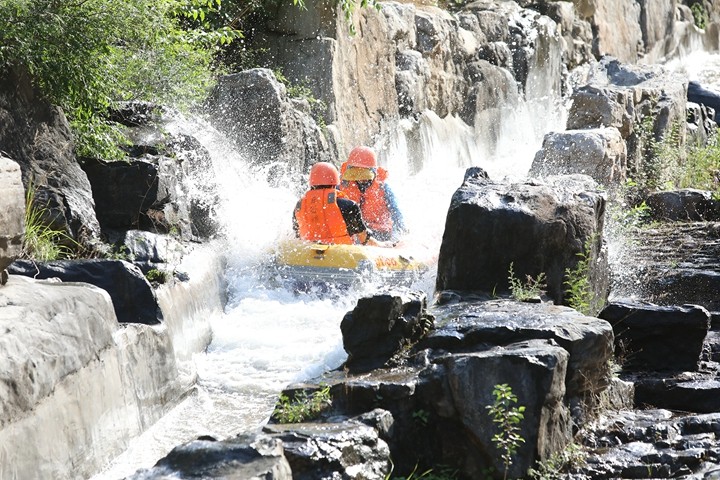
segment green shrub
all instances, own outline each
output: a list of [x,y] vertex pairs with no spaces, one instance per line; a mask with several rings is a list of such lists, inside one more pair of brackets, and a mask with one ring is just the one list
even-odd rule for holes
[[316,418],[320,413],[331,405],[330,386],[325,386],[309,394],[304,390],[299,391],[291,398],[285,394],[281,394],[272,416],[276,420],[281,423],[299,423]]
[[508,280],[512,298],[521,301],[527,301],[539,298],[545,287],[545,273],[541,272],[536,278],[534,278],[527,274],[525,282],[515,277],[513,269],[513,262],[511,262],[509,268]]
[[702,2],[699,2],[692,4],[690,8],[693,15],[694,23],[697,27],[701,29],[705,29],[709,21],[709,17],[707,12]]
[[22,257],[42,261],[51,261],[59,259],[72,257],[74,253],[72,246],[77,246],[76,242],[65,232],[53,228],[50,224],[51,219],[48,218],[48,210],[37,205],[35,199],[35,190],[31,183],[26,190],[25,229],[23,241]]
[[0,68],[15,66],[27,69],[34,82],[53,103],[62,107],[70,120],[74,129],[79,154],[98,157],[121,156],[120,152],[109,147],[115,135],[110,127],[102,128],[106,109],[115,101],[141,100],[187,106],[205,97],[212,80],[211,64],[215,50],[213,43],[232,39],[233,33],[204,30],[204,24],[192,24],[195,12],[208,11],[221,3],[216,0],[6,0],[0,3]]
[[508,471],[513,462],[513,458],[521,444],[526,441],[519,433],[520,429],[519,424],[524,418],[525,406],[520,406],[516,407],[512,405],[517,403],[517,398],[508,384],[499,384],[494,387],[493,393],[494,399],[494,404],[486,406],[492,419],[493,423],[497,424],[499,432],[492,437],[493,444],[501,453],[501,457],[504,464],[504,478],[507,478]]

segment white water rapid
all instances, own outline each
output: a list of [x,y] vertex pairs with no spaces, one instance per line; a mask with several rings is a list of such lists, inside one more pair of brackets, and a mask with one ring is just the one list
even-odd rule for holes
[[[268,178],[271,165],[258,165],[251,159],[242,158],[210,127],[198,122],[178,122],[174,127],[198,138],[212,154],[223,202],[221,216],[226,228],[228,303],[223,315],[212,320],[213,340],[206,353],[198,355],[194,359],[199,375],[197,391],[141,436],[103,472],[93,476],[94,480],[115,479],[130,475],[140,468],[149,468],[175,446],[204,435],[225,438],[243,432],[256,430],[270,415],[278,394],[289,383],[309,378],[339,366],[345,359],[339,325],[345,313],[354,307],[358,298],[369,291],[353,291],[341,296],[323,297],[306,294],[298,296],[287,290],[264,285],[258,271],[269,250],[280,238],[291,234],[291,213],[305,185],[299,178]],[[442,119],[431,113],[424,114],[415,125],[405,119],[390,129],[393,133],[378,141],[375,146],[380,153],[380,163],[389,168],[391,184],[410,231],[405,241],[410,248],[437,256],[451,195],[461,185],[466,167],[475,165],[484,167],[495,180],[505,177],[521,178],[526,174],[546,132],[565,129],[565,109],[555,96],[546,96],[532,102],[509,107],[502,117],[506,119],[498,128],[498,143],[492,156],[487,155],[488,146],[478,142],[476,132],[454,116]],[[435,276],[432,268],[430,274],[413,287],[424,291],[432,298]],[[374,284],[369,290],[382,288]]]

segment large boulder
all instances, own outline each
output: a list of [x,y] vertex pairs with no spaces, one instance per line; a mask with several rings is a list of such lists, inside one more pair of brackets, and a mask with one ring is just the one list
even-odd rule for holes
[[8,69],[0,77],[0,149],[20,165],[24,186],[33,191],[33,202],[37,209],[43,213],[42,218],[52,229],[65,233],[82,245],[93,248],[100,236],[100,228],[95,214],[92,193],[87,177],[76,160],[73,149],[73,138],[68,121],[61,109],[50,104],[33,86],[29,75],[19,69]]
[[215,125],[233,141],[240,152],[245,155],[248,162],[283,165],[297,172],[318,161],[331,159],[329,147],[320,129],[310,115],[298,108],[289,97],[285,85],[279,82],[271,70],[256,68],[220,77],[217,85],[209,100],[209,108],[215,121]]
[[[491,436],[497,432],[485,407],[493,403],[493,390],[497,384],[508,384],[525,409],[525,419],[519,426],[526,441],[517,457],[519,464],[513,467],[513,475],[518,475],[536,460],[540,461],[563,449],[572,436],[571,417],[580,424],[594,415],[597,402],[609,383],[609,361],[612,356],[613,334],[611,326],[606,321],[581,315],[572,309],[545,303],[540,305],[506,300],[483,301],[447,292],[440,297],[445,303],[435,305],[428,310],[437,318],[435,330],[415,344],[406,346],[396,364],[367,372],[354,372],[342,369],[327,373],[309,382],[290,386],[285,392],[329,386],[332,399],[332,410],[326,415],[357,415],[379,408],[389,411],[395,421],[386,436],[397,472],[409,474],[414,467],[428,468],[438,464],[460,469],[464,478],[479,478],[486,468],[504,469]],[[380,308],[387,302],[384,295],[364,299]]]
[[416,292],[397,292],[366,298],[361,298],[354,309],[346,314],[341,324],[344,350],[349,353],[345,366],[352,372],[366,371],[383,366],[391,357],[418,340],[432,327],[432,317],[426,313],[426,295]]
[[570,130],[563,132],[547,134],[543,141],[542,149],[536,153],[529,175],[585,174],[590,176],[599,184],[607,188],[613,188],[625,183],[627,163],[626,145],[619,131],[614,127],[582,130]]
[[0,190],[3,200],[3,206],[0,210],[0,285],[5,285],[7,278],[6,267],[12,263],[22,252],[22,240],[24,232],[25,212],[25,194],[21,178],[21,172],[18,164],[0,154]]
[[10,273],[41,279],[48,279],[55,278],[65,282],[82,282],[94,285],[107,291],[112,300],[117,320],[122,323],[140,323],[150,325],[159,324],[163,318],[163,314],[157,303],[155,294],[150,284],[137,266],[122,260],[83,259],[85,260],[64,260],[49,262],[36,262],[25,260],[16,260],[9,269]]
[[586,254],[591,260],[588,274],[594,289],[594,297],[603,301],[608,291],[607,266],[602,246],[605,200],[604,195],[589,177],[555,177],[547,183],[532,182],[516,184],[507,184],[490,181],[484,171],[474,168],[467,171],[464,183],[454,194],[449,208],[438,261],[436,290],[468,290],[500,293],[510,291],[509,273],[511,264],[516,278],[525,279],[528,275],[536,279],[542,273],[546,278],[548,295],[558,303],[563,303],[566,297],[565,290],[566,270],[577,268],[579,254]]
[[608,321],[613,327],[615,334],[615,347],[616,357],[621,360],[623,369],[629,371],[692,371],[697,370],[707,333],[710,327],[710,315],[706,309],[694,305],[676,306],[659,306],[645,303],[631,302],[613,302],[604,308],[599,317]]
[[127,479],[145,480],[183,477],[188,478],[263,479],[268,480],[291,480],[295,478],[288,462],[284,455],[282,441],[263,435],[250,436],[242,435],[235,438],[221,441],[210,438],[201,438],[176,447],[166,456],[158,461],[154,467],[140,470]]

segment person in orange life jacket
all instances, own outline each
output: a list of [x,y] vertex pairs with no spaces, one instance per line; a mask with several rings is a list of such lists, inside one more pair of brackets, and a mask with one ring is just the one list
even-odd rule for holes
[[341,166],[342,178],[340,190],[352,200],[359,204],[363,218],[377,240],[397,242],[402,235],[407,233],[402,214],[399,209],[393,191],[386,182],[387,176],[387,171],[377,165],[377,160],[374,151],[368,147],[358,146],[351,151],[346,162]]
[[329,162],[319,162],[312,166],[309,179],[310,188],[298,202],[295,208],[293,218],[293,228],[297,237],[305,240],[329,244],[367,244],[379,246],[385,246],[370,237],[370,234],[362,218],[359,206],[336,189],[341,179],[337,168]]

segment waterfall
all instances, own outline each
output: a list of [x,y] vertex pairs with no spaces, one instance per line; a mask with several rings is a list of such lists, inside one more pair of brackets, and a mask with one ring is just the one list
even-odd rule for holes
[[[195,356],[199,378],[195,393],[129,446],[96,480],[119,478],[151,466],[174,446],[207,434],[220,439],[257,428],[268,419],[280,390],[289,383],[306,379],[341,365],[345,358],[339,325],[345,313],[354,307],[358,298],[383,286],[370,284],[365,290],[330,296],[297,293],[266,284],[261,271],[273,245],[292,234],[291,217],[296,202],[305,187],[299,178],[272,178],[277,166],[242,157],[210,124],[194,119],[177,121],[168,128],[176,133],[187,133],[197,138],[212,155],[221,207],[219,213],[227,240],[222,253],[227,259],[228,304],[222,317],[212,321],[213,340],[206,353]],[[443,118],[428,110],[415,119],[397,119],[376,142],[380,164],[390,171],[389,180],[410,231],[406,241],[408,247],[437,257],[451,195],[461,185],[466,167],[481,166],[495,179],[524,178],[546,132],[564,129],[566,110],[559,96],[559,82],[549,82],[528,90],[527,98],[501,108],[492,146],[488,145],[482,122],[472,127],[453,114]],[[539,62],[532,68],[533,79],[556,78],[554,62]],[[435,271],[434,268],[413,287],[433,296]]]

